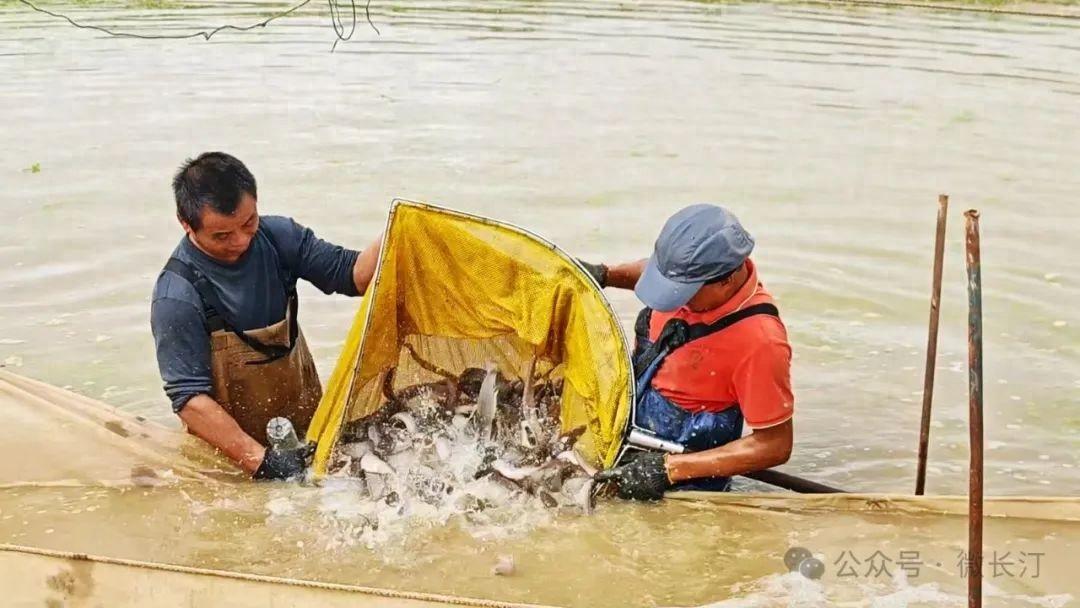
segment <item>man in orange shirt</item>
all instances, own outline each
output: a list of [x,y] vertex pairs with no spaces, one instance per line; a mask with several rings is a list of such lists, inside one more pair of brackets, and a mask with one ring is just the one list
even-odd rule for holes
[[[583,264],[602,286],[632,289],[646,306],[637,319],[634,365],[638,396],[632,424],[647,434],[662,451],[645,452],[628,463],[600,473],[599,479],[615,482],[621,497],[655,501],[668,489],[727,490],[731,476],[765,469],[787,462],[793,446],[793,398],[790,380],[791,351],[786,333],[770,294],[765,289],[749,256],[755,243],[731,212],[716,205],[694,205],[677,212],[666,223],[657,240],[653,255],[647,260],[612,266]],[[742,437],[743,421],[753,432]]]

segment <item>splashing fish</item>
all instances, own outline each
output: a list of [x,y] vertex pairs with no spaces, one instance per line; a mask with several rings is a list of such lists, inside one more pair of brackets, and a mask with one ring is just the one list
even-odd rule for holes
[[481,384],[475,409],[472,415],[476,419],[480,437],[485,442],[491,439],[497,407],[498,392],[497,383],[497,372],[493,364],[489,364],[484,378]]

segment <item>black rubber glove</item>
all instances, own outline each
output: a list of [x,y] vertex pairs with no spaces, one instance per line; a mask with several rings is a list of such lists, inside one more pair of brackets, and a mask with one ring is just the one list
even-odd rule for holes
[[271,448],[267,448],[262,462],[253,475],[254,480],[292,480],[299,479],[309,465],[314,454],[316,445],[312,443],[306,443],[292,450],[278,450]]
[[613,481],[617,486],[619,498],[648,501],[660,500],[667,489],[672,485],[669,479],[665,465],[665,454],[653,452],[646,452],[639,456],[630,463],[600,472],[594,477],[598,481]]
[[578,259],[577,261],[596,281],[602,288],[607,287],[608,269],[606,265],[602,264],[594,264]]

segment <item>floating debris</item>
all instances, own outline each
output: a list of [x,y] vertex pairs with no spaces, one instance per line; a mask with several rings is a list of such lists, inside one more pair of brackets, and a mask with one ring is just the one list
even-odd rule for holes
[[514,574],[516,570],[515,561],[512,555],[499,555],[496,561],[492,568],[492,574],[500,576],[508,576]]

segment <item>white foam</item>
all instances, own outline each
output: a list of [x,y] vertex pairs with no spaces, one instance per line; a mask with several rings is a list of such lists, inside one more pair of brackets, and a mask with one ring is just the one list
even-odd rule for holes
[[[523,534],[554,519],[553,509],[544,506],[539,498],[488,476],[476,477],[484,462],[475,427],[459,428],[449,422],[439,431],[445,439],[437,446],[416,434],[408,442],[412,447],[384,455],[385,462],[391,469],[369,466],[363,479],[349,477],[352,458],[367,451],[344,446],[336,454],[344,465],[321,483],[315,500],[328,550],[358,545],[371,548],[403,543],[418,530],[452,525],[477,540],[505,539]],[[284,512],[282,504],[268,505],[267,510]],[[567,492],[577,487],[571,478],[567,485]],[[514,450],[502,444],[497,450]],[[508,431],[505,444],[513,443]],[[388,431],[380,427],[380,435]]]
[[[700,607],[703,608],[765,608],[781,605],[793,608],[824,608],[841,605],[862,608],[900,608],[937,606],[948,607],[962,607],[968,605],[965,593],[952,593],[941,590],[937,583],[911,584],[901,569],[887,582],[869,583],[859,579],[848,584],[832,579],[824,584],[806,578],[796,572],[769,575],[747,583],[734,585],[734,597]],[[1063,608],[1072,602],[1073,596],[1067,593],[1040,596],[1008,593],[985,581],[983,582],[983,596],[995,600],[990,604],[1016,606],[1025,604],[1042,608]]]

